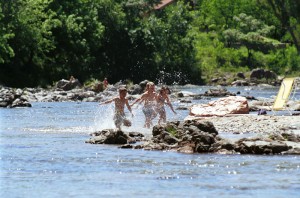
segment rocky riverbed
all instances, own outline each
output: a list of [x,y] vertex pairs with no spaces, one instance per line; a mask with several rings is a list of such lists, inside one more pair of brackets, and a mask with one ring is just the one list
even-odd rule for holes
[[[121,144],[120,148],[127,148],[153,150],[168,150],[189,153],[208,153],[206,152],[233,154],[239,153],[244,154],[300,154],[300,115],[288,116],[271,115],[268,111],[268,115],[259,115],[252,113],[260,109],[269,108],[266,104],[272,104],[272,99],[266,103],[264,100],[260,101],[253,97],[248,97],[249,111],[253,114],[216,116],[194,118],[191,120],[172,122],[162,126],[154,126],[150,137],[144,137],[140,132],[134,132],[130,134],[122,132],[116,132],[111,129],[100,131],[93,133],[93,137],[87,141],[87,143],[98,144]],[[30,88],[20,89],[16,89],[0,86],[0,107],[31,107],[30,102],[58,102],[67,101],[98,102],[115,95],[118,87],[125,85],[119,84],[109,86],[106,90],[100,92],[96,90],[84,88],[72,87],[65,90],[61,88],[57,87],[50,89]],[[172,101],[179,101],[179,103],[190,104],[184,106],[187,110],[192,105],[192,100],[197,100],[203,97],[219,97],[232,96],[239,93],[231,93],[222,87],[216,89],[212,89],[202,94],[196,94],[182,91],[172,92],[171,97]],[[132,99],[137,97],[141,94],[146,81],[129,88],[128,97]],[[300,109],[300,104],[298,102],[287,104],[297,113]],[[245,133],[250,135],[243,136]],[[180,110],[180,104],[177,110]]]
[[214,125],[217,131],[221,132],[237,134],[246,133],[269,134],[291,133],[300,134],[300,116],[293,116],[287,115],[283,116],[275,115],[261,115],[250,114],[246,115],[229,115],[220,117],[214,116],[216,117],[202,118],[204,120],[211,121]]
[[[120,148],[173,151],[185,153],[209,153],[234,154],[300,154],[300,116],[268,116],[246,115],[234,115],[236,116],[212,117],[203,119],[172,122],[160,126],[156,124],[153,128],[151,137],[145,137],[141,134],[137,133],[133,136],[132,134],[127,134],[122,131],[106,130],[100,131],[92,134],[93,137],[86,141],[86,143],[97,144],[121,144]],[[247,137],[239,137],[240,134],[252,134]]]

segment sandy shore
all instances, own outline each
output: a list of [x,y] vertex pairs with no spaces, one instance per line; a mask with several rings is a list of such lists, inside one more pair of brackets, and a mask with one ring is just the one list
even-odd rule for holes
[[204,119],[212,121],[215,127],[219,132],[237,133],[251,133],[270,134],[287,132],[288,133],[292,132],[300,135],[300,116],[281,116],[259,115],[261,116],[255,115],[231,115],[233,116],[219,117],[210,117]]

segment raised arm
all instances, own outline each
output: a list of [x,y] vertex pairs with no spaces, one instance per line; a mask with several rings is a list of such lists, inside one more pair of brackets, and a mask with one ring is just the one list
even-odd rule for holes
[[108,104],[114,101],[115,101],[116,98],[112,98],[112,99],[102,102],[98,105],[101,105]]
[[138,102],[139,102],[139,104],[143,102],[145,97],[144,93],[142,96],[141,96],[137,99],[130,105],[131,107]]

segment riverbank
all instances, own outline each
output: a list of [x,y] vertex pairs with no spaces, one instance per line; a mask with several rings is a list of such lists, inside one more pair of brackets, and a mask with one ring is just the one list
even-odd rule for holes
[[[228,153],[249,153],[258,154],[281,153],[289,151],[293,154],[300,153],[299,151],[290,150],[300,148],[298,136],[300,129],[300,116],[283,116],[257,115],[257,109],[261,109],[261,104],[255,97],[248,95],[248,101],[250,108],[250,114],[218,117],[211,117],[201,118],[202,120],[211,122],[218,134],[212,137],[211,134],[202,134],[203,131],[197,131],[205,140],[209,139],[209,144],[193,140],[198,136],[192,133],[195,128],[190,123],[189,133],[176,137],[174,134],[178,129],[179,125],[175,124],[172,131],[169,127],[162,129],[159,139],[155,142],[152,141],[155,136],[153,133],[143,140],[147,145],[135,147],[135,144],[126,145],[125,148],[140,148],[148,150],[174,150],[191,153],[198,152],[212,152],[217,153],[221,152]],[[122,86],[121,84],[109,87],[102,92],[75,88],[67,91],[59,89],[48,90],[40,89],[14,89],[2,87],[1,92],[3,107],[20,107],[20,101],[39,102],[61,102],[65,101],[88,102],[99,102],[116,95],[118,86]],[[241,87],[233,92],[228,90],[224,87],[208,87],[204,88],[191,85],[180,87],[170,87],[172,92],[170,96],[172,103],[176,104],[176,111],[183,111],[186,117],[190,106],[197,103],[206,103],[217,98],[224,97],[230,95],[246,95],[249,91],[256,96],[265,96],[271,101],[271,94],[266,94],[266,88],[257,87],[258,92],[252,87]],[[142,86],[139,85],[129,90],[128,96],[131,101],[137,98],[142,91]],[[187,140],[183,138],[187,138],[192,143],[186,148],[186,144],[181,142]],[[268,149],[254,149],[257,141],[259,141],[260,147]],[[184,117],[181,117],[176,123],[184,123]],[[250,144],[249,149],[244,150],[244,146]],[[292,110],[299,111],[299,107]],[[242,139],[245,137],[249,138],[245,141]],[[250,134],[249,136],[243,136],[243,134]],[[125,137],[122,137],[122,144]],[[284,150],[277,150],[278,147]],[[177,144],[174,148],[173,143]],[[275,150],[272,148],[277,145]],[[142,132],[138,130],[137,130],[134,132]],[[232,87],[227,88],[232,90]],[[132,141],[125,141],[129,143]],[[232,145],[228,147],[225,145]]]
[[[96,144],[121,144],[120,148],[168,151],[174,151],[184,153],[209,153],[232,154],[291,154],[300,155],[300,116],[269,116],[247,115],[231,115],[233,116],[214,117],[181,121],[175,121],[160,125],[154,126],[152,130],[152,136],[145,136],[139,133],[126,133],[122,131],[115,131],[111,129],[99,131],[90,135],[94,136],[85,142],[87,143]],[[136,144],[137,141],[141,143]]]
[[221,132],[237,134],[253,133],[262,134],[269,135],[267,134],[285,133],[283,132],[291,133],[300,134],[300,116],[293,116],[287,115],[283,116],[277,115],[262,115],[250,114],[248,115],[231,115],[219,117],[215,117],[203,118],[203,120],[211,121],[214,125],[217,131]]

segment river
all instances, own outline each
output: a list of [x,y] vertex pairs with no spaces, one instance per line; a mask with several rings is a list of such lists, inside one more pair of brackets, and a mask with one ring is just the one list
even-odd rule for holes
[[[113,105],[106,105],[100,106],[96,103],[86,102],[72,102],[48,103],[34,102],[31,108],[0,109],[0,197],[29,197],[33,198],[48,197],[299,197],[300,187],[300,156],[264,155],[232,155],[210,154],[187,154],[168,152],[120,149],[113,145],[94,145],[85,143],[90,133],[103,129],[112,127]],[[229,91],[234,92],[240,91],[242,95],[250,95],[269,98],[276,95],[278,88],[227,87]],[[143,128],[144,120],[140,107],[135,107],[133,111],[135,116],[132,118],[133,126],[123,130],[128,131],[138,131],[150,136],[151,131]],[[176,116],[167,108],[168,120],[182,120],[188,114],[187,110],[178,111]],[[191,87],[174,87],[178,90],[190,91],[194,93],[203,93],[208,87],[189,86]],[[191,102],[195,103],[207,102],[208,98]],[[180,102],[173,102],[175,108],[179,106]]]

